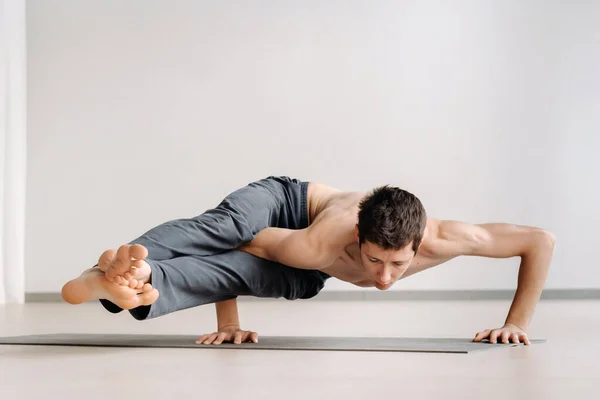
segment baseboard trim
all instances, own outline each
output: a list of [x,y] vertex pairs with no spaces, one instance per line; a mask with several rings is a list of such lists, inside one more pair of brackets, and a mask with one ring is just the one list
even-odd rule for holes
[[[476,300],[511,300],[515,294],[515,290],[417,290],[395,291],[380,291],[365,290],[361,291],[324,291],[310,301],[428,301],[453,301]],[[600,300],[600,289],[547,289],[542,294],[541,300]],[[49,302],[62,302],[61,293],[37,293],[26,293],[25,300],[30,303]],[[282,299],[267,299],[242,296],[239,301],[276,301]]]

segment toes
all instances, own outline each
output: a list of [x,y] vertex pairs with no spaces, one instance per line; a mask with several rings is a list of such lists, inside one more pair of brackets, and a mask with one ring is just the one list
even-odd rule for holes
[[143,259],[147,258],[148,253],[147,249],[141,245],[121,245],[116,253],[116,259],[114,262],[114,271],[111,270],[111,275],[120,275],[129,272],[130,276],[123,276],[128,280],[135,276],[136,268],[143,266]]
[[104,252],[100,257],[98,261],[98,267],[101,271],[106,272],[114,263],[116,259],[116,251],[111,249]]
[[148,251],[144,246],[137,244],[135,244],[129,248],[129,254],[130,258],[132,258],[136,260],[141,260],[145,259],[148,255]]
[[136,289],[138,287],[138,283],[140,283],[135,279],[129,279],[128,282],[129,287],[132,289]]
[[138,282],[137,285],[135,289],[141,290],[143,288],[144,284],[144,282],[142,281],[136,281]]
[[120,274],[129,269],[131,261],[129,250],[130,245],[123,245],[118,248],[117,255],[115,265],[116,274]]
[[124,279],[129,281],[133,279],[133,277],[131,273],[130,272],[126,272],[123,276]]
[[136,260],[131,263],[131,267],[129,272],[134,276],[135,276],[139,269],[141,269],[145,267],[146,263],[146,261],[140,260]]
[[138,296],[138,299],[140,303],[140,305],[149,305],[153,303],[158,299],[159,295],[159,293],[157,289],[151,289],[150,291],[142,293],[142,294]]
[[129,282],[122,277],[121,276],[117,276],[114,278],[114,282],[122,286],[128,286],[129,284]]
[[151,284],[147,283],[146,283],[142,286],[142,290],[144,293],[152,291],[152,289],[153,289]]

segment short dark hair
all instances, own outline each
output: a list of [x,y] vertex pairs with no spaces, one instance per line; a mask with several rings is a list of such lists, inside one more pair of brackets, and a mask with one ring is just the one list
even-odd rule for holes
[[412,249],[416,252],[422,240],[427,218],[426,212],[421,202],[416,196],[409,192],[396,187],[385,185],[375,189],[361,200],[359,207],[358,222],[359,242],[361,246],[366,240],[386,250],[399,250],[412,242]]

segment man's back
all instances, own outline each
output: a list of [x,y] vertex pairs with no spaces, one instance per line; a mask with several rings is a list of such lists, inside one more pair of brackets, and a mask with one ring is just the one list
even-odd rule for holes
[[350,209],[357,211],[359,202],[365,193],[353,192],[344,192],[330,186],[324,184],[311,182],[308,186],[307,195],[308,199],[309,223],[311,224],[325,211],[341,211]]

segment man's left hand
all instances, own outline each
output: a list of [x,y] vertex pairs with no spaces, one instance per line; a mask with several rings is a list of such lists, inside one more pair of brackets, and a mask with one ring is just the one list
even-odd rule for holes
[[490,343],[495,344],[499,342],[506,344],[513,343],[524,343],[526,346],[531,344],[526,333],[521,329],[515,325],[507,323],[502,328],[494,329],[489,329],[478,333],[473,340],[475,342],[480,342],[485,339],[489,339]]

